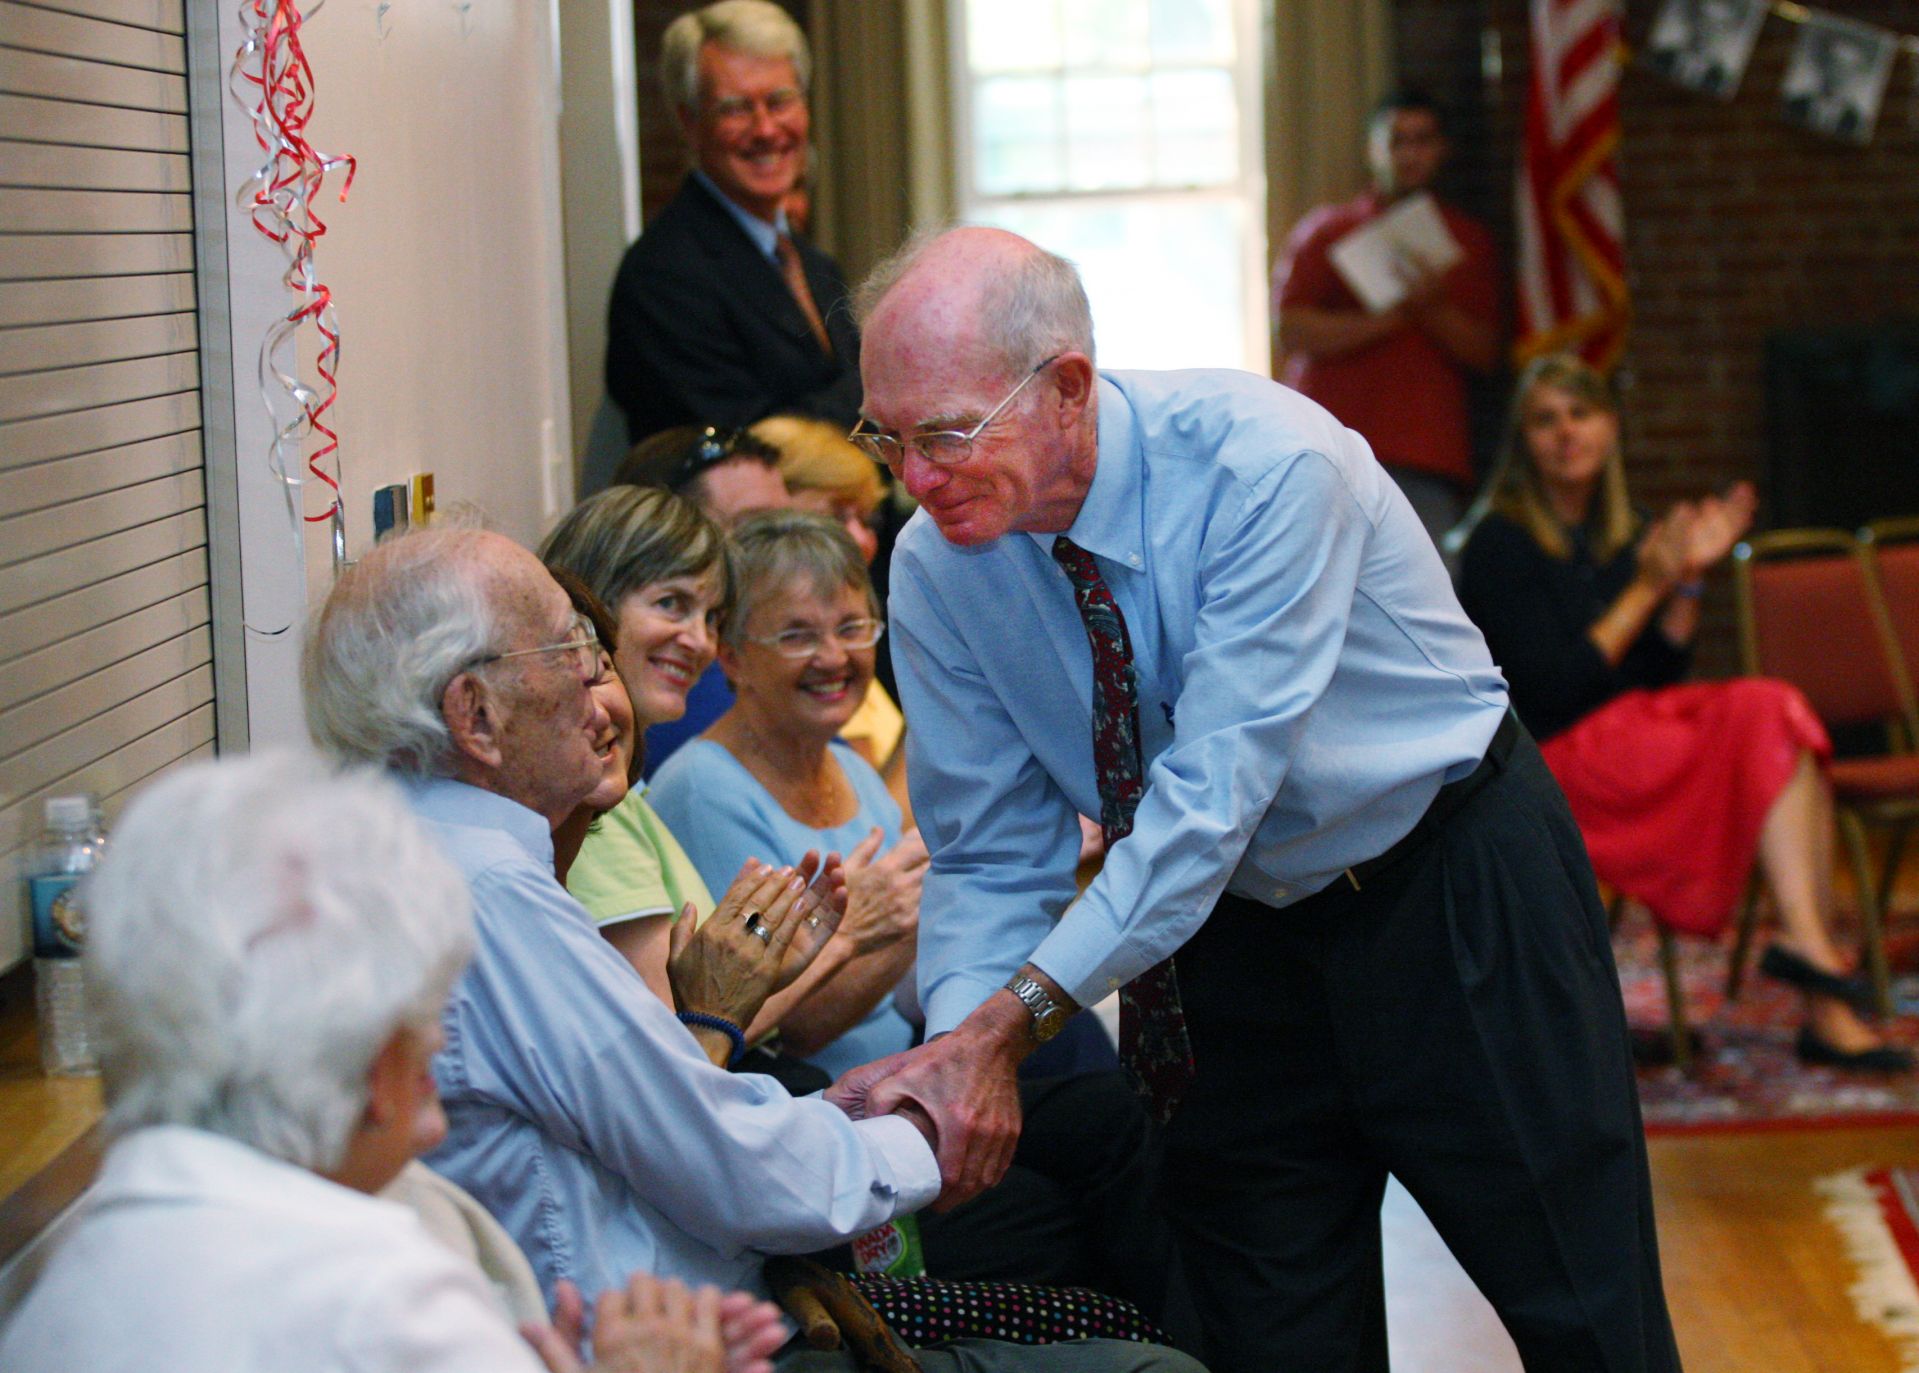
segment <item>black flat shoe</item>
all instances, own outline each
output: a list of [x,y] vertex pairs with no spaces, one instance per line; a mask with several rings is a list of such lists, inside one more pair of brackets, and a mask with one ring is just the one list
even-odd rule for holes
[[1822,1040],[1808,1027],[1801,1027],[1795,1048],[1798,1059],[1810,1065],[1828,1066],[1846,1070],[1889,1074],[1909,1072],[1914,1062],[1911,1052],[1890,1045],[1854,1052],[1843,1051]]
[[1878,1004],[1869,980],[1859,975],[1844,976],[1827,972],[1780,945],[1774,944],[1767,947],[1758,964],[1761,973],[1810,993],[1842,1002],[1860,1014],[1869,1018],[1878,1016]]

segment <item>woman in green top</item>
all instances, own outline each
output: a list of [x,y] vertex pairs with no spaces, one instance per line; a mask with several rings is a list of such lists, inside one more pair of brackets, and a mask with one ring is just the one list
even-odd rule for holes
[[[549,534],[538,551],[548,566],[573,574],[604,604],[612,619],[616,673],[627,690],[637,730],[681,717],[687,693],[717,655],[718,627],[731,606],[733,578],[724,532],[690,503],[661,489],[618,485],[580,502]],[[711,914],[715,903],[684,851],[636,788],[586,830],[563,880],[612,942],[667,1005],[675,1004],[666,974],[670,932],[677,915],[691,905],[697,923]],[[864,927],[884,915],[882,876],[869,868],[873,848],[864,845],[841,864],[830,854],[822,865],[825,884],[845,887],[845,913],[837,933],[794,983],[770,997],[746,1030],[749,1044],[779,1030],[792,1051],[802,1055],[844,1033],[868,1008],[845,1003],[831,983],[862,947]]]

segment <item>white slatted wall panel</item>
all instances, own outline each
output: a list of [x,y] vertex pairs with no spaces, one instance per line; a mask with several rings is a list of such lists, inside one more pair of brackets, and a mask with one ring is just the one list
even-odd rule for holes
[[43,796],[85,788],[105,797],[110,817],[131,787],[173,763],[214,748],[213,680],[188,146],[187,83],[182,0],[0,0],[0,865],[0,969],[29,952],[14,861],[38,829]]

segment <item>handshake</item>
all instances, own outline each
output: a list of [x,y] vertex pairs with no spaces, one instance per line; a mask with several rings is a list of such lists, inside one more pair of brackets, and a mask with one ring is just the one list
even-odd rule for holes
[[1033,1047],[1031,1012],[1009,991],[999,990],[952,1031],[911,1049],[850,1070],[825,1091],[825,1098],[856,1119],[897,1114],[919,1129],[938,1159],[943,1186],[934,1210],[948,1210],[1000,1181],[1010,1165],[1022,1126],[1017,1080],[1018,1065]]

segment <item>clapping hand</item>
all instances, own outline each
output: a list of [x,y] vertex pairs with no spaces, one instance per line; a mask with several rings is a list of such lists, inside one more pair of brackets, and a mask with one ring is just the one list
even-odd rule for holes
[[786,1333],[777,1307],[741,1292],[723,1294],[710,1286],[691,1291],[682,1283],[635,1272],[626,1287],[609,1289],[595,1302],[594,1364],[584,1371],[577,1355],[584,1327],[584,1305],[576,1286],[563,1279],[557,1285],[552,1325],[524,1325],[521,1331],[551,1373],[772,1373],[771,1354],[785,1341]]
[[793,979],[836,929],[841,916],[808,881],[808,869],[771,868],[749,859],[710,918],[695,930],[694,907],[689,903],[671,931],[667,971],[677,1009],[717,1016],[739,1025],[748,1025],[768,997]]
[[887,854],[877,855],[884,836],[877,825],[845,858],[846,918],[840,929],[856,954],[872,953],[916,936],[923,879],[929,863],[928,851],[918,829],[910,830]]
[[1685,501],[1676,504],[1663,516],[1651,522],[1641,536],[1637,549],[1637,578],[1664,596],[1686,577],[1696,508]]
[[1693,505],[1693,515],[1687,532],[1685,552],[1685,578],[1694,579],[1725,557],[1750,527],[1757,507],[1756,493],[1750,483],[1739,482],[1721,496],[1708,495]]

